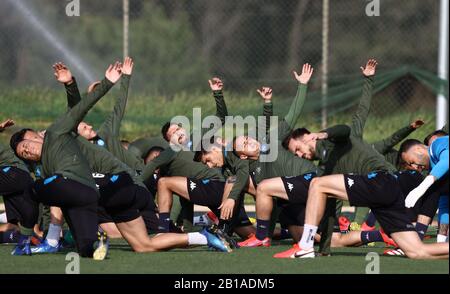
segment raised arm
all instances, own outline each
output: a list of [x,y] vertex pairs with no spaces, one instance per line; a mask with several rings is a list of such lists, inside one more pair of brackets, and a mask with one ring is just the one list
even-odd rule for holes
[[225,126],[225,117],[228,116],[228,112],[226,104],[224,100],[223,91],[223,84],[222,80],[216,77],[215,77],[210,80],[208,80],[209,84],[214,96],[216,104],[216,115],[221,121],[223,126],[224,124]]
[[[68,133],[75,130],[80,122],[82,121],[87,113],[97,102],[104,95],[87,95],[87,97],[83,99],[77,104],[69,110],[66,114],[62,116],[54,123],[49,127],[52,131],[60,134],[64,133]],[[117,62],[113,65],[110,65],[107,71],[106,80],[109,88],[111,88],[121,75],[121,64]],[[112,80],[108,79],[108,76],[113,77],[118,77],[117,79],[113,78]]]
[[299,118],[305,102],[306,98],[307,89],[307,85],[312,75],[314,70],[310,64],[307,63],[303,65],[302,72],[300,75],[295,71],[293,73],[295,78],[299,83],[297,93],[294,99],[288,112],[283,121],[279,122],[278,135],[279,139],[282,140],[294,129],[297,122]]
[[104,137],[111,135],[117,137],[119,137],[121,123],[125,112],[128,96],[129,82],[130,82],[133,66],[134,65],[133,61],[130,57],[126,57],[122,66],[122,74],[120,87],[120,91],[113,110],[111,114],[106,118],[104,122],[101,126],[98,132],[100,136],[105,139]]
[[12,126],[14,126],[15,123],[14,120],[10,119],[6,119],[6,120],[0,123],[0,133],[2,132],[6,129]]
[[[78,86],[76,80],[72,75],[70,71],[66,65],[60,62],[53,65],[54,73],[56,79],[65,86],[67,97],[68,109],[70,109],[81,101],[81,97]],[[95,99],[97,97],[101,97],[105,95],[117,81],[121,75],[114,71],[109,70],[109,68],[105,73],[105,77],[97,86],[93,91],[84,95],[86,97],[90,97]]]
[[272,91],[273,90],[269,87],[262,87],[259,89],[257,89],[257,91],[263,100],[264,101],[263,106],[263,117],[265,118],[264,123],[264,124],[258,120],[258,131],[262,128],[266,129],[265,130],[265,137],[267,138],[268,135],[270,130],[270,120],[273,115]]
[[375,59],[369,59],[365,67],[360,67],[361,70],[364,77],[364,81],[363,90],[359,105],[357,110],[354,116],[353,114],[351,127],[352,131],[352,136],[359,138],[363,138],[363,133],[364,127],[370,111],[373,87],[373,79],[376,72],[376,68],[378,64]]
[[62,62],[58,62],[52,66],[54,70],[54,75],[57,81],[64,84],[66,90],[67,96],[68,110],[74,106],[80,102],[81,96],[76,81],[68,67]]
[[390,151],[393,147],[399,143],[417,129],[421,127],[424,123],[424,121],[420,119],[417,119],[407,126],[398,130],[390,136],[380,141],[378,141],[372,144],[372,147],[381,154],[384,155]]

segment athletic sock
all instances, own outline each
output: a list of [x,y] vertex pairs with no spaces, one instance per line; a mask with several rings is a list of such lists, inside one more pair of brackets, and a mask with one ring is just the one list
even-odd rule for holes
[[365,244],[373,242],[383,242],[383,239],[381,234],[380,231],[361,231],[361,241],[364,245]]
[[306,224],[304,225],[304,229],[300,242],[297,244],[299,245],[301,249],[307,250],[313,248],[315,235],[317,233],[318,227],[313,225]]
[[[0,244],[9,243],[17,243],[19,240],[20,233],[18,231],[12,230],[7,230],[9,231],[1,232],[0,233]],[[445,242],[445,237],[444,240]]]
[[443,243],[447,242],[447,237],[446,235],[438,234],[437,237],[437,243]]
[[200,233],[196,232],[192,233],[188,233],[188,245],[207,245],[207,240],[206,236]]
[[7,222],[7,217],[6,212],[4,212],[0,214],[0,223],[2,223],[6,224]]
[[371,227],[375,226],[376,220],[375,216],[372,211],[370,211],[365,222],[367,226]]
[[47,242],[50,246],[55,247],[58,245],[60,238],[62,230],[62,229],[61,225],[55,224],[50,223],[48,232],[46,238]]
[[159,224],[158,229],[163,232],[169,232],[170,222],[170,213],[166,212],[168,213],[159,213]]
[[428,225],[427,225],[417,222],[415,226],[415,228],[417,232],[418,233],[421,240],[423,240],[428,228]]
[[270,224],[270,220],[265,220],[257,219],[256,234],[256,238],[259,240],[264,240],[268,235],[269,228]]

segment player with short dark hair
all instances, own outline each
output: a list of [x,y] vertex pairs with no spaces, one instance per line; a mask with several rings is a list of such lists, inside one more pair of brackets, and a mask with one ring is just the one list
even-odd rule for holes
[[[31,255],[30,244],[34,226],[38,218],[38,204],[32,200],[31,194],[31,189],[33,181],[27,168],[23,161],[16,157],[12,150],[8,147],[0,143],[0,195],[3,196],[7,218],[9,222],[15,222],[19,224],[19,235],[15,238],[18,244],[12,253],[14,255]],[[2,132],[7,128],[14,125],[13,119],[8,119],[0,124],[0,132]],[[6,235],[10,236],[11,234]]]
[[418,199],[423,196],[428,189],[433,186],[438,186],[442,194],[448,195],[449,175],[448,177],[449,159],[449,154],[448,147],[449,137],[446,136],[435,139],[429,147],[416,140],[406,140],[400,147],[400,152],[402,160],[409,166],[420,172],[426,170],[430,170],[429,175],[412,191],[408,195],[405,201],[407,207],[413,207]]
[[407,256],[413,259],[427,259],[448,258],[449,249],[447,244],[424,244],[420,239],[413,224],[410,223],[405,206],[405,196],[422,180],[418,173],[402,172],[395,173],[387,172],[373,172],[366,175],[348,174],[324,176],[313,180],[309,190],[304,229],[302,238],[291,255],[285,257],[296,258],[314,258],[313,237],[317,231],[317,227],[324,211],[327,198],[335,197],[342,200],[348,200],[352,206],[367,206],[371,208],[380,224],[388,235],[394,240]]
[[[139,211],[149,200],[132,182],[138,180],[129,174],[125,168],[125,164],[121,163],[105,150],[88,142],[82,137],[77,143],[71,133],[89,110],[101,97],[90,97],[82,100],[68,112],[47,129],[43,139],[34,131],[20,132],[11,137],[11,147],[24,159],[42,163],[45,180],[39,181],[34,185],[35,197],[47,204],[61,207],[76,240],[78,249],[82,256],[92,256],[96,259],[101,260],[107,256],[108,243],[102,233],[99,245],[94,246],[97,233],[97,202],[115,222],[120,232],[134,250],[138,252],[151,252],[192,245],[207,245],[226,252],[230,251],[229,246],[214,233],[205,229],[201,233],[181,234],[163,234],[150,239]],[[92,178],[91,169],[101,171],[110,168],[113,174],[109,177],[104,177],[106,185],[100,184],[100,198],[98,194],[96,185]],[[126,171],[117,173],[119,167]],[[89,156],[88,161],[84,155]],[[98,151],[91,152],[94,148]]]

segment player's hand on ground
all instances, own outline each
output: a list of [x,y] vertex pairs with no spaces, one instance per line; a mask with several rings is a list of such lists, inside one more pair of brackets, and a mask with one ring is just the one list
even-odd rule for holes
[[414,121],[410,124],[411,128],[416,129],[420,128],[422,126],[425,124],[424,120],[420,119],[418,119]]
[[105,77],[111,82],[115,84],[120,78],[122,74],[122,65],[120,62],[116,62],[112,65],[109,65],[109,66],[105,73]]
[[224,220],[227,220],[231,218],[232,217],[235,204],[235,200],[230,198],[228,198],[223,202],[219,208],[221,212],[220,218]]
[[15,124],[13,120],[12,119],[8,119],[6,120],[1,123],[0,124],[0,131],[2,131],[9,127],[13,126]]
[[265,102],[270,102],[272,98],[272,88],[268,87],[263,87],[259,89],[257,89],[257,91],[262,98]]
[[64,84],[68,84],[72,83],[73,79],[72,73],[71,72],[66,65],[60,62],[56,63],[52,66],[54,70],[54,74],[57,81]]
[[127,75],[131,75],[133,69],[134,63],[131,57],[126,57],[124,60],[122,67],[122,73]]
[[314,70],[312,66],[308,63],[307,63],[303,65],[302,72],[300,75],[295,71],[293,71],[294,76],[299,83],[307,85],[312,75]]
[[376,60],[374,59],[369,59],[365,67],[360,67],[361,70],[363,75],[366,77],[370,77],[375,75],[376,71],[376,68],[378,64]]
[[223,90],[223,83],[221,79],[216,77],[215,77],[210,80],[208,80],[209,84],[210,87],[212,91],[219,91]]

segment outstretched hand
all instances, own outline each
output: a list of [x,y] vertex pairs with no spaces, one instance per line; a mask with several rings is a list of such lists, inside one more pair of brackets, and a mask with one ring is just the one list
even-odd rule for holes
[[210,80],[208,80],[209,84],[210,87],[212,91],[219,91],[223,90],[223,83],[221,79],[216,77],[215,77]]
[[360,67],[361,70],[363,75],[366,77],[370,77],[375,75],[376,71],[376,68],[378,64],[376,60],[374,59],[369,59],[365,67]]
[[120,78],[122,74],[122,64],[119,62],[117,61],[113,64],[115,65],[109,65],[109,66],[105,73],[105,77],[111,82],[115,84]]
[[257,89],[257,91],[262,98],[265,102],[271,101],[272,97],[272,88],[268,87],[262,87],[261,89]]
[[420,119],[418,119],[414,121],[410,124],[411,128],[416,129],[420,128],[422,126],[425,124],[424,120]]
[[134,64],[133,59],[130,57],[126,57],[124,60],[122,67],[122,73],[124,74],[131,75],[132,73],[133,68]]
[[13,120],[12,119],[8,119],[6,120],[1,123],[0,124],[0,131],[2,131],[9,127],[13,126],[15,124]]
[[59,63],[56,63],[52,66],[54,70],[54,75],[58,82],[65,84],[69,84],[73,81],[73,77],[71,72],[66,65],[61,62],[57,62]]
[[307,85],[312,75],[314,70],[312,66],[308,63],[307,63],[303,65],[302,72],[300,75],[295,71],[293,71],[294,76],[299,83]]

